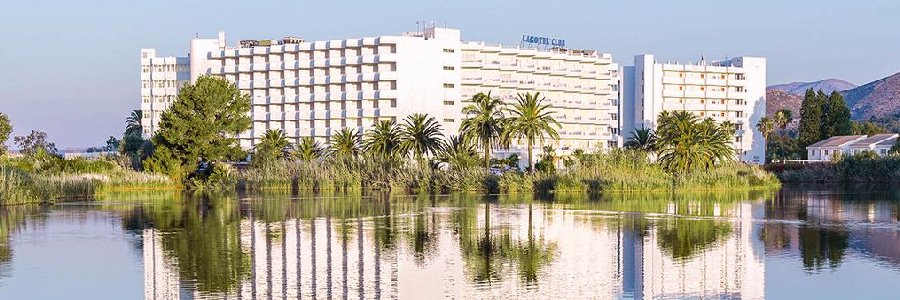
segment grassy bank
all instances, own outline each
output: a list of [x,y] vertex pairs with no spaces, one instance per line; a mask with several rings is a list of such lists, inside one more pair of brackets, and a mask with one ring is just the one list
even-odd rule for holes
[[708,170],[674,175],[663,171],[662,167],[647,160],[646,154],[638,151],[613,151],[609,153],[580,156],[571,166],[563,170],[533,173],[507,172],[500,176],[492,175],[481,168],[436,168],[431,165],[405,161],[374,159],[333,160],[309,162],[295,161],[283,161],[240,171],[229,177],[242,190],[264,190],[273,189],[347,191],[372,189],[417,193],[443,193],[461,191],[477,191],[495,193],[578,191],[583,192],[618,191],[711,190],[733,190],[767,188],[780,186],[776,177],[758,167],[737,163],[727,164]]
[[803,183],[808,182],[841,183],[900,183],[900,156],[873,157],[857,156],[852,156],[833,162],[809,163],[805,164],[793,163],[773,165],[766,166],[782,181]]
[[63,198],[91,198],[98,194],[117,191],[144,190],[179,189],[178,185],[165,176],[128,170],[108,160],[98,160],[92,161],[80,159],[72,160],[64,160],[56,158],[44,158],[38,159],[26,157],[22,158],[0,160],[0,205],[7,205],[50,202]]

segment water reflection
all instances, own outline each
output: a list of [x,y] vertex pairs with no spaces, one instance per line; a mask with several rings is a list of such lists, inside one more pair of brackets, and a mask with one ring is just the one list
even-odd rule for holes
[[751,195],[735,194],[733,200],[715,199],[701,195],[614,195],[591,199],[574,195],[558,195],[546,200],[520,196],[414,196],[360,195],[313,198],[295,198],[273,195],[243,199],[212,197],[138,204],[125,215],[126,224],[143,226],[147,299],[169,299],[173,297],[275,299],[303,297],[322,298],[389,298],[428,294],[452,297],[504,297],[512,295],[540,297],[602,295],[608,298],[624,297],[649,298],[684,295],[761,298],[764,271],[759,251],[751,248],[751,203],[739,201]]
[[83,209],[113,211],[126,231],[141,237],[134,249],[143,255],[145,299],[423,298],[569,298],[642,299],[665,298],[734,298],[757,299],[779,295],[766,284],[770,277],[786,276],[766,266],[766,259],[795,261],[805,280],[816,280],[823,270],[839,271],[848,261],[887,268],[900,280],[900,194],[893,192],[862,192],[858,189],[812,189],[805,187],[787,187],[777,192],[759,192],[668,194],[627,193],[588,196],[580,194],[493,196],[469,195],[433,196],[349,195],[324,195],[305,197],[285,195],[224,195],[199,197],[170,193],[143,195],[111,195],[98,206],[29,209],[0,208],[0,293],[4,276],[15,275],[9,264],[15,257],[13,237],[21,227],[40,222],[48,210]]

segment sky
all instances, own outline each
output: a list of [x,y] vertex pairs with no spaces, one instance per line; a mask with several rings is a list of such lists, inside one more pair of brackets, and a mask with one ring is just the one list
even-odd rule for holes
[[523,34],[565,38],[567,46],[611,53],[615,62],[630,65],[635,54],[652,53],[661,61],[696,61],[703,55],[709,60],[746,55],[768,57],[768,84],[838,78],[861,84],[900,72],[900,0],[745,0],[621,1],[603,0],[581,1],[496,1],[486,0],[392,1],[218,0],[214,1],[182,0],[128,1],[118,0],[8,0],[0,4],[0,67],[0,111],[10,116],[14,126],[14,136],[41,129],[61,148],[100,146],[111,136],[121,136],[128,113],[140,107],[139,48],[157,48],[160,55],[187,55],[189,40],[196,35],[213,39],[218,31],[225,31],[229,40],[276,38],[292,34],[312,41],[398,34],[416,29],[416,20],[431,21],[461,30],[463,39],[516,45]]

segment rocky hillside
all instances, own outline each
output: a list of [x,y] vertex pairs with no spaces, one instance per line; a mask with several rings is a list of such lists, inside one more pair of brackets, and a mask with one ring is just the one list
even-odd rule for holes
[[856,88],[857,86],[849,82],[838,79],[828,79],[812,82],[795,82],[784,84],[769,86],[768,89],[777,90],[796,95],[803,96],[808,89],[811,88],[817,91],[822,90],[827,93],[831,93],[833,91],[842,91]]
[[862,86],[842,92],[843,96],[850,107],[853,118],[861,120],[867,120],[873,117],[883,117],[892,116],[900,112],[900,72],[888,77],[868,83]]
[[767,89],[766,94],[766,116],[773,116],[776,111],[783,109],[788,109],[792,111],[795,118],[799,116],[800,107],[803,99],[803,97],[785,92],[780,90],[771,89]]

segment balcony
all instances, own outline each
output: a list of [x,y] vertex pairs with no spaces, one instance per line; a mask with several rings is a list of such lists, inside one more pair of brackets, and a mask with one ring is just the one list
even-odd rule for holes
[[684,82],[683,78],[679,77],[678,77],[667,76],[663,77],[663,83],[666,84],[683,84]]

